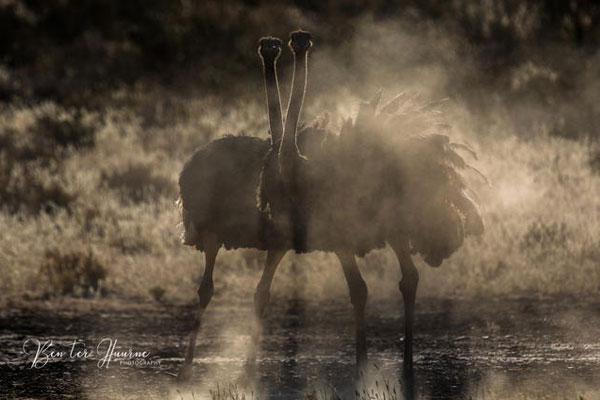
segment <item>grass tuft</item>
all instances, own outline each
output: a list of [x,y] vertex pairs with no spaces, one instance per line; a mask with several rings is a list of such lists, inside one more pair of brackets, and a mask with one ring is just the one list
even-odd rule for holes
[[103,172],[101,176],[101,182],[109,188],[118,191],[124,201],[130,201],[134,203],[150,202],[154,202],[160,198],[168,197],[175,198],[177,191],[176,187],[170,179],[157,173],[152,165],[146,164],[129,164],[124,169],[107,172]]
[[40,273],[48,279],[51,294],[68,295],[79,295],[87,297],[95,293],[99,293],[100,285],[101,281],[106,278],[107,272],[104,266],[91,251],[87,252],[77,251],[62,252],[57,249],[50,249],[46,251]]

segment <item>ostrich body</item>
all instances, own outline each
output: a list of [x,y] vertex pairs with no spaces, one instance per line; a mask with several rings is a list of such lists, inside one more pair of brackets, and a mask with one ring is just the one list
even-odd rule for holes
[[254,137],[234,136],[227,136],[215,140],[200,148],[186,164],[180,175],[180,204],[184,228],[183,244],[195,246],[200,251],[206,251],[203,239],[207,232],[214,234],[227,249],[248,248],[266,249],[263,227],[264,216],[257,211],[255,197],[257,184],[264,157],[270,147],[269,140]]
[[[302,156],[296,142],[296,127],[305,94],[309,50],[312,45],[308,32],[298,31],[291,34],[289,45],[294,55],[294,75],[285,127],[279,148],[271,148],[265,159],[259,192],[260,203],[268,214],[274,231],[284,242],[299,253],[319,250],[335,252],[342,263],[356,317],[357,359],[360,368],[366,360],[366,342],[364,312],[368,292],[354,259],[355,255],[361,256],[373,249],[389,244],[397,255],[402,273],[399,288],[404,299],[405,321],[404,373],[410,384],[412,376],[412,354],[414,307],[419,275],[410,254],[419,252],[428,264],[437,266],[461,246],[466,235],[483,233],[483,223],[477,206],[467,193],[468,189],[457,170],[467,166],[445,135],[403,137],[403,129],[416,127],[401,114],[394,114],[400,102],[396,98],[378,111],[380,93],[369,103],[362,105],[355,122],[345,121],[339,136],[327,138],[316,152]],[[390,141],[390,131],[399,131],[401,135]]]
[[[263,61],[271,140],[230,136],[216,140],[200,148],[185,166],[180,177],[180,209],[185,230],[183,242],[205,252],[206,266],[198,294],[200,301],[180,379],[189,377],[194,354],[195,342],[204,312],[213,294],[212,274],[217,253],[222,244],[229,248],[254,248],[268,251],[264,270],[254,296],[257,321],[262,318],[269,299],[270,286],[278,264],[287,250],[292,249],[301,252],[317,250],[333,251],[339,259],[348,285],[356,319],[357,365],[364,366],[366,362],[366,339],[364,313],[367,297],[367,288],[353,257],[389,243],[398,256],[403,276],[399,286],[404,299],[406,320],[405,371],[412,371],[412,324],[418,276],[410,255],[412,250],[423,253],[432,240],[418,240],[418,236],[399,226],[412,222],[411,218],[398,218],[408,213],[410,201],[397,193],[407,193],[399,178],[385,185],[372,177],[384,177],[389,167],[398,174],[407,174],[414,162],[403,168],[385,152],[385,147],[371,144],[368,151],[359,145],[377,124],[373,120],[380,98],[362,107],[355,123],[347,122],[338,138],[318,127],[296,130],[306,84],[308,46],[304,54],[304,78],[296,72],[296,63],[303,55],[295,54],[293,86],[285,131],[282,124],[275,64],[281,46],[277,39],[267,38],[260,41],[259,53]],[[437,264],[460,246],[456,241],[453,246],[436,246],[444,249],[431,264]],[[476,227],[480,219],[477,208],[468,199],[463,201],[475,217],[464,219]],[[424,138],[421,152],[414,158],[422,157],[436,140]],[[379,151],[387,163],[368,164]],[[437,158],[453,153],[448,150],[448,143],[442,143],[442,155],[433,153]],[[256,207],[256,188],[260,181],[259,211]],[[357,169],[357,160],[367,162],[362,169]],[[259,323],[253,337],[256,343],[260,330]],[[345,173],[340,173],[340,165],[347,167]],[[419,198],[418,191],[407,199]],[[324,170],[332,172],[331,176],[323,175]],[[392,102],[381,110],[394,106]],[[397,218],[384,219],[392,214]],[[420,146],[410,145],[413,150]],[[256,356],[250,353],[249,360]]]

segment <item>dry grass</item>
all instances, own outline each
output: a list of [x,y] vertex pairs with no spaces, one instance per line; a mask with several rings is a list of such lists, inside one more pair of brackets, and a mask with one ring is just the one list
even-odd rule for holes
[[72,251],[68,253],[63,253],[59,250],[55,249],[50,249],[45,252],[44,259],[40,272],[48,281],[49,286],[54,292],[49,294],[69,295],[76,294],[88,296],[99,291],[101,281],[106,278],[106,270],[102,263],[94,256],[93,252]]
[[[24,291],[33,295],[44,292],[37,275],[49,249],[59,249],[63,254],[88,248],[105,262],[107,273],[105,287],[116,296],[153,297],[150,290],[158,284],[165,290],[161,298],[170,301],[193,300],[203,263],[201,254],[179,244],[178,215],[175,206],[177,176],[197,136],[209,137],[228,132],[244,131],[256,135],[264,131],[264,119],[256,116],[261,106],[258,102],[234,105],[225,113],[212,98],[191,103],[189,115],[203,115],[148,132],[141,120],[131,113],[109,109],[100,117],[90,117],[95,144],[79,151],[71,150],[58,160],[37,166],[34,171],[13,167],[10,171],[10,182],[28,181],[22,187],[32,192],[37,184],[50,185],[60,183],[60,192],[37,190],[47,196],[44,204],[56,204],[50,212],[32,213],[28,207],[5,207],[1,214],[0,285],[4,295],[17,296]],[[508,120],[498,119],[486,135],[479,134],[468,113],[457,108],[448,111],[455,121],[455,132],[478,148],[481,158],[477,165],[491,180],[493,187],[478,186],[488,229],[483,237],[469,240],[463,248],[439,269],[432,269],[419,262],[422,275],[420,294],[430,296],[500,294],[597,293],[600,288],[600,197],[600,177],[590,169],[587,143],[552,137],[543,126],[526,139],[517,139]],[[291,283],[285,278],[297,275],[289,266],[292,262],[310,284],[305,289],[309,298],[345,297],[346,292],[337,263],[332,255],[316,253],[306,256],[287,256],[273,286],[275,292],[284,293]],[[264,255],[255,250],[221,251],[217,260],[216,291],[227,287],[227,296],[251,296]],[[397,296],[398,267],[390,250],[369,254],[361,263],[373,297]],[[3,127],[25,136],[39,118],[40,108],[14,108],[2,121]],[[40,107],[60,113],[69,113],[51,104]]]

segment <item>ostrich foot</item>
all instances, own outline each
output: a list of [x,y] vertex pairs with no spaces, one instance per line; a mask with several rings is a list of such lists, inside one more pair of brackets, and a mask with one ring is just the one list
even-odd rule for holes
[[192,365],[190,364],[184,364],[181,368],[177,376],[176,381],[180,383],[188,382],[191,380],[192,374]]

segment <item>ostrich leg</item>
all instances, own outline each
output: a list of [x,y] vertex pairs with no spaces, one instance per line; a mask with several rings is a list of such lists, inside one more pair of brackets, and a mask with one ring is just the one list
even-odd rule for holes
[[199,304],[195,317],[191,335],[186,354],[186,358],[177,378],[180,382],[187,380],[191,377],[192,367],[197,336],[201,327],[202,317],[209,303],[214,291],[213,280],[213,271],[216,258],[220,245],[215,234],[210,233],[206,233],[203,237],[203,241],[205,256],[205,269],[201,283],[198,290]]
[[396,254],[399,262],[402,273],[402,278],[398,285],[403,297],[405,313],[405,332],[404,355],[403,371],[406,389],[406,398],[410,399],[414,398],[413,350],[413,329],[415,300],[419,277],[418,271],[415,266],[411,258],[408,240],[404,238],[390,243]]
[[271,250],[268,251],[264,269],[260,280],[257,286],[254,297],[255,315],[255,324],[252,336],[251,346],[248,353],[246,366],[247,370],[254,367],[258,348],[262,331],[262,322],[266,308],[269,302],[270,296],[270,289],[274,275],[279,264],[287,250]]
[[365,320],[365,310],[368,294],[368,290],[357,265],[353,254],[345,252],[337,252],[336,254],[341,263],[344,274],[348,285],[351,301],[354,309],[356,324],[356,346],[357,368],[359,372],[366,367],[367,361],[366,327]]

